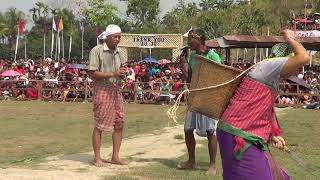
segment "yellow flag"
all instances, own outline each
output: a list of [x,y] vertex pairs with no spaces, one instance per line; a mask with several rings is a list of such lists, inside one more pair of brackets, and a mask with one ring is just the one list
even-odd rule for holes
[[64,27],[63,26],[63,22],[61,17],[59,23],[59,29],[58,27],[59,31],[62,31]]

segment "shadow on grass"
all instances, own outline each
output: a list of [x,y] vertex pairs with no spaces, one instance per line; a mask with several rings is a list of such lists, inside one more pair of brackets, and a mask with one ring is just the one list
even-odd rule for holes
[[77,154],[73,154],[59,155],[57,156],[59,160],[65,160],[76,161],[81,162],[85,164],[86,164],[90,163],[93,159],[93,156],[91,154],[85,153],[79,153]]
[[[179,159],[172,159],[154,158],[147,158],[149,159],[143,158],[131,158],[133,161],[138,162],[146,162],[144,163],[152,162],[156,162],[168,167],[169,168],[177,169],[177,165],[182,161]],[[205,162],[199,161],[201,162],[197,162],[196,167],[194,170],[206,171],[209,164],[209,162]],[[185,170],[180,170],[183,171]]]

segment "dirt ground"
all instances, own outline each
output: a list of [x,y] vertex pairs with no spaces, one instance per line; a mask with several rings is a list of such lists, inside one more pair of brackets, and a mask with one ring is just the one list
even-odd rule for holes
[[[156,131],[151,134],[138,135],[124,140],[121,149],[121,156],[125,158],[131,159],[131,160],[128,166],[121,166],[110,164],[105,167],[99,168],[91,165],[90,162],[93,157],[93,152],[65,155],[59,155],[46,158],[44,163],[40,163],[35,169],[24,169],[12,168],[0,169],[0,180],[53,180],[57,179],[62,180],[71,180],[69,179],[85,180],[89,179],[94,180],[98,180],[109,175],[115,175],[118,173],[128,171],[133,167],[142,167],[150,164],[157,163],[157,159],[167,159],[176,158],[183,155],[186,149],[183,138],[174,138],[177,136],[183,137],[183,125],[179,125],[174,127],[168,127],[158,131]],[[103,158],[108,160],[112,152],[112,147],[102,148],[102,154]]]

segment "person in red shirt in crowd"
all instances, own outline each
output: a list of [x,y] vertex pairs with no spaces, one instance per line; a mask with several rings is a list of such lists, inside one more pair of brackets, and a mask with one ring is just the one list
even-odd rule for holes
[[170,65],[169,70],[170,68],[171,74],[171,75],[173,78],[176,72],[174,65]]
[[33,100],[38,99],[38,90],[34,84],[31,84],[27,89],[26,95],[28,96],[26,97],[33,99]]
[[138,74],[141,68],[140,65],[135,63],[133,67],[135,74],[135,75],[139,75]]
[[21,65],[18,65],[15,71],[21,73],[21,74],[25,74],[25,71]]

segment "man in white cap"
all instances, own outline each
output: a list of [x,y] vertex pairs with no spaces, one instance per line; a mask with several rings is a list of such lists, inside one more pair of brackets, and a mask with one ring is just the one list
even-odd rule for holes
[[112,132],[113,150],[111,163],[121,165],[125,165],[129,163],[125,160],[120,159],[119,153],[122,140],[122,133],[124,121],[123,100],[119,84],[121,76],[125,74],[126,69],[120,66],[127,61],[125,60],[121,54],[117,46],[120,41],[121,35],[121,30],[119,26],[110,24],[103,33],[100,34],[98,38],[103,39],[104,43],[96,46],[91,50],[89,58],[90,63],[88,67],[89,75],[93,81],[93,108],[95,124],[92,136],[92,143],[95,157],[93,164],[98,167],[105,166],[105,162],[101,157],[100,153],[101,145],[101,136],[102,132]]

